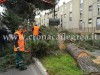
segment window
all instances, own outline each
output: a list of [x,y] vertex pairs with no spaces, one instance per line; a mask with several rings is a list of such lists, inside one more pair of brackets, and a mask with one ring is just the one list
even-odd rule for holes
[[83,0],[80,0],[80,19],[82,19],[83,11]]
[[61,24],[62,22],[63,14],[62,16],[61,14]]
[[100,4],[97,4],[97,7],[98,15],[100,15]]
[[83,27],[82,26],[83,22],[82,24],[82,20],[79,20],[79,30],[82,30]]
[[92,24],[92,18],[91,18],[89,19],[88,20],[88,24]]
[[72,12],[70,12],[70,17],[72,17]]
[[65,2],[63,2],[63,5],[65,5]]
[[83,4],[80,4],[80,8],[82,9],[83,8]]
[[84,10],[80,10],[80,19],[82,19],[83,11]]
[[83,2],[83,0],[80,0],[80,4],[84,3]]
[[100,2],[100,0],[97,0],[97,2]]
[[66,18],[66,14],[64,14],[64,18]]
[[72,21],[72,12],[70,12],[69,15],[69,21]]
[[69,17],[69,21],[72,21],[72,17]]
[[89,6],[89,11],[92,11],[92,6],[93,5]]
[[100,15],[100,8],[98,8],[98,15]]
[[82,19],[82,15],[84,14],[80,13],[80,19]]
[[62,14],[61,16],[61,26],[62,28],[63,20],[63,18],[62,20],[63,16]]
[[80,0],[80,8],[83,8],[83,0]]
[[72,12],[72,2],[70,2],[70,12]]
[[99,30],[100,30],[100,17],[98,17],[97,20],[96,29]]

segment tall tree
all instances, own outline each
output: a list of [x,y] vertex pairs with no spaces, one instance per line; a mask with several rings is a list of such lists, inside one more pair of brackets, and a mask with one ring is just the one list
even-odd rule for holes
[[4,17],[3,22],[4,23],[14,32],[14,31],[20,23],[21,22],[25,20],[34,21],[34,20],[36,13],[36,8],[39,8],[39,10],[44,10],[53,8],[56,2],[56,0],[7,0],[4,4],[4,5],[7,9],[5,13],[3,13],[3,19]]
[[12,12],[11,12],[7,10],[8,11],[4,12],[2,17],[3,17],[2,21],[13,33],[15,31],[19,24],[23,21],[22,18],[19,17]]

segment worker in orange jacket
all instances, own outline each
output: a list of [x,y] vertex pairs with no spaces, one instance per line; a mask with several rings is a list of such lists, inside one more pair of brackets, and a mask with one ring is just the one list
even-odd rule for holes
[[22,71],[22,70],[26,70],[28,68],[24,66],[23,59],[23,55],[22,55],[25,50],[24,43],[25,45],[24,41],[23,28],[23,26],[19,26],[18,29],[14,34],[14,51],[16,54],[16,68]]
[[33,39],[34,41],[38,40],[38,37],[40,33],[40,29],[39,26],[35,25],[34,27],[33,25],[32,31],[33,35]]

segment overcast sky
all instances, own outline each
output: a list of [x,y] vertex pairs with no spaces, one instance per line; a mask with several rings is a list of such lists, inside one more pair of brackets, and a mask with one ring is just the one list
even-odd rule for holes
[[66,3],[72,0],[60,0],[59,4],[58,5],[60,6],[64,3],[62,2],[66,2]]
[[4,11],[3,10],[3,9],[0,5],[0,12]]

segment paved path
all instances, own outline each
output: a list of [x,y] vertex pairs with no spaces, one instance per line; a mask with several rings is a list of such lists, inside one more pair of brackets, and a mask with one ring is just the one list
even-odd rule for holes
[[93,59],[93,62],[99,65],[100,65],[100,50],[96,50],[93,52],[89,52],[88,50],[89,54],[90,54],[96,57],[96,59]]
[[88,52],[91,54],[95,56],[100,56],[100,50],[96,50],[93,52]]
[[100,64],[100,50],[96,50],[96,51],[91,53],[95,56],[96,56],[96,58],[99,62]]
[[93,54],[99,56],[100,56],[100,50],[96,50]]
[[33,64],[27,67],[28,69],[24,71],[20,71],[16,69],[12,69],[4,73],[0,73],[0,75],[41,75],[41,74],[37,67],[35,67],[37,66]]

